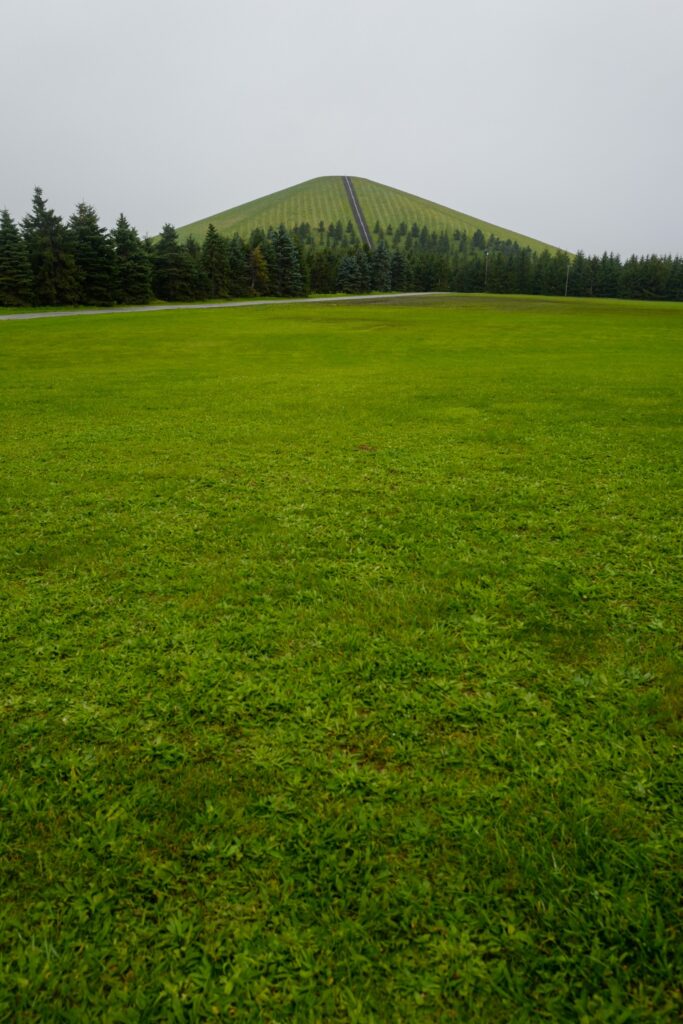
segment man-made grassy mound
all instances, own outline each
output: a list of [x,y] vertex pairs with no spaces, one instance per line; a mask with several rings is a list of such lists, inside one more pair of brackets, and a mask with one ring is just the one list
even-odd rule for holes
[[669,1022],[680,1018],[678,750],[681,707],[681,361],[683,307],[606,302],[465,297],[347,306],[289,306],[14,322],[0,325],[2,516],[3,631],[0,748],[0,1020],[32,1024],[146,1021],[505,1022],[516,1021]]
[[[237,233],[246,238],[256,228],[278,227],[282,223],[288,228],[308,222],[313,230],[314,238],[319,239],[316,230],[321,220],[326,227],[340,220],[345,227],[350,220],[357,235],[353,213],[345,191],[342,177],[329,176],[316,178],[184,226],[177,230],[182,240],[192,234],[197,239],[203,238],[211,222],[222,235]],[[351,177],[352,182],[371,234],[377,222],[384,231],[390,225],[395,231],[403,221],[409,229],[414,224],[438,232],[467,231],[470,236],[480,229],[487,238],[492,234],[503,239],[511,239],[539,251],[545,248],[555,250],[553,246],[396,189],[363,178]]]
[[345,227],[353,217],[342,179],[336,175],[316,178],[216,214],[178,229],[179,238],[183,239],[191,235],[198,239],[203,238],[211,222],[223,236],[238,233],[247,239],[255,228],[277,227],[282,224],[289,228],[308,222],[314,230],[321,221],[327,226],[340,220]]
[[353,178],[354,187],[360,204],[365,214],[371,233],[378,222],[383,231],[389,224],[395,230],[402,221],[410,228],[415,223],[421,228],[426,225],[430,232],[442,232],[466,231],[470,237],[479,229],[487,238],[492,235],[502,239],[508,239],[538,251],[546,249],[554,252],[556,247],[529,237],[391,187],[363,178]]

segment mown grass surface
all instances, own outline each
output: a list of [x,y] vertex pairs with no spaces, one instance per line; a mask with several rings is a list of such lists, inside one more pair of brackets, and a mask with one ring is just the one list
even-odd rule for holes
[[1,762],[0,1020],[13,1022],[304,1021],[673,1021],[680,1015],[679,864],[681,613],[682,310],[676,306],[466,297],[357,306],[286,307],[34,321],[1,324],[3,619]]
[[450,235],[456,230],[467,232],[470,237],[480,229],[488,240],[489,235],[518,242],[522,246],[540,252],[545,249],[554,252],[556,247],[502,227],[405,192],[367,179],[354,177],[352,179],[357,197],[365,215],[370,231],[374,229],[377,221],[384,230],[390,224],[395,231],[402,221],[410,228],[415,222],[421,229],[424,225],[431,231],[440,232],[445,231]]
[[289,228],[308,222],[314,230],[322,219],[326,227],[339,221],[345,226],[350,221],[355,224],[341,176],[326,176],[310,180],[202,219],[177,229],[181,240],[191,235],[202,241],[211,222],[222,235],[231,235],[237,232],[247,239],[255,228],[267,229],[282,224]]

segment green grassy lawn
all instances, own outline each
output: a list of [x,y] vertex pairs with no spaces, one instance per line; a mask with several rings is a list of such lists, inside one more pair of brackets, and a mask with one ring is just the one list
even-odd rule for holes
[[0,323],[2,619],[0,723],[0,1022],[125,1024],[219,1020],[278,1022],[670,1022],[680,1016],[680,771],[683,454],[683,307],[663,304],[469,297],[330,306],[292,306]]
[[499,238],[510,239],[539,252],[545,249],[554,252],[556,247],[430,201],[367,179],[354,177],[352,180],[357,197],[367,220],[369,229],[372,233],[377,221],[383,229],[390,225],[395,229],[404,221],[409,228],[416,222],[421,229],[424,225],[431,231],[451,233],[455,230],[466,231],[470,237],[479,229],[487,238],[492,234]]

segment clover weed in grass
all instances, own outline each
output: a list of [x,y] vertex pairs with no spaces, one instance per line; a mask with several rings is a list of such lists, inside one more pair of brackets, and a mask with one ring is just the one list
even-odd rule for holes
[[681,1012],[678,859],[680,848],[681,509],[683,308],[664,305],[467,297],[358,306],[284,307],[18,322],[0,325],[3,621],[1,713],[0,1020],[9,1022],[324,1021],[673,1021]]

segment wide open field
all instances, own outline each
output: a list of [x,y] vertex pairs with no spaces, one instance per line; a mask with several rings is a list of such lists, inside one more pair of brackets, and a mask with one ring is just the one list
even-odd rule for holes
[[3,616],[0,737],[0,1022],[302,1021],[669,1022],[681,1013],[677,875],[682,600],[683,306],[465,297],[349,306],[289,306],[31,321],[0,324]]

